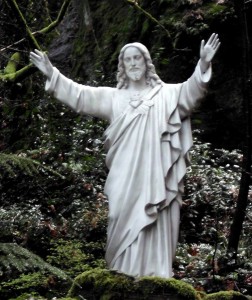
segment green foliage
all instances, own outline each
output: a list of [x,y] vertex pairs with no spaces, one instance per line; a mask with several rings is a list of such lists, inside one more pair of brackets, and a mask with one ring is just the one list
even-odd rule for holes
[[[41,267],[46,265],[58,267],[69,280],[81,272],[97,266],[104,268],[104,248],[106,236],[108,203],[103,191],[107,171],[105,167],[102,134],[107,124],[94,118],[78,116],[44,93],[44,77],[37,73],[28,78],[14,83],[0,82],[0,141],[0,166],[1,172],[0,195],[0,239],[7,242],[15,242],[29,249],[25,255],[17,249],[8,256],[5,250],[1,275],[10,278],[5,283],[10,290],[9,295],[24,299],[30,296],[39,297],[40,291],[49,298],[63,296],[66,287],[51,270]],[[222,42],[219,64],[214,73],[216,78],[210,88],[210,104],[216,103],[213,94],[217,94],[220,102],[227,103],[227,107],[211,107],[207,112],[213,111],[214,127],[208,123],[208,129],[216,136],[215,123],[217,114],[224,109],[224,115],[239,102],[240,96],[238,91],[240,84],[237,74],[237,48],[241,44],[237,32],[237,25],[231,1],[219,5],[213,0],[201,1],[175,0],[152,1],[145,0],[137,2],[161,24],[156,23],[125,1],[72,1],[82,19],[84,2],[89,4],[91,22],[86,26],[70,8],[66,27],[58,28],[56,46],[50,43],[56,34],[39,35],[38,39],[44,50],[50,45],[53,63],[68,76],[75,69],[70,77],[85,84],[114,86],[118,52],[125,43],[138,40],[149,48],[159,74],[165,82],[180,82],[190,75],[198,56],[200,39],[207,38],[210,31],[219,31]],[[246,294],[251,294],[251,226],[252,208],[250,203],[242,237],[237,262],[231,261],[225,254],[230,222],[237,197],[241,156],[237,150],[215,149],[209,144],[197,140],[192,153],[192,164],[187,174],[181,224],[181,237],[174,269],[176,278],[192,284],[197,289],[210,293],[224,289],[239,289]],[[28,64],[28,56],[31,46],[23,31],[9,7],[7,0],[1,3],[0,26],[1,43],[6,46],[24,38],[23,42],[15,46],[22,55],[19,61],[20,68]],[[20,8],[33,32],[48,25],[56,16],[63,1],[20,1]],[[13,52],[13,48],[6,48],[0,57],[1,65],[6,67]],[[232,131],[231,135],[220,134],[222,140],[236,146],[235,139],[238,135]],[[241,127],[232,110],[230,119],[236,130]],[[173,49],[165,31],[160,25],[169,30],[177,50]],[[146,293],[150,285],[146,278],[142,281]],[[42,261],[36,261],[32,253],[38,254]],[[102,276],[98,286],[104,288]],[[118,287],[124,288],[122,277]],[[113,281],[109,280],[104,282],[110,287]],[[60,177],[50,169],[65,176]],[[162,288],[163,284],[160,280],[158,287]],[[215,86],[218,81],[221,88]],[[68,32],[71,37],[67,42]],[[68,45],[71,51],[67,52]]]
[[[209,293],[215,292],[221,290],[233,288],[237,286],[245,292],[250,291],[250,279],[251,267],[249,263],[251,259],[251,234],[249,217],[252,211],[251,204],[248,208],[248,217],[244,224],[244,228],[237,259],[235,262],[230,256],[226,256],[227,242],[231,221],[231,217],[233,213],[239,191],[240,167],[242,160],[242,156],[239,150],[230,151],[223,149],[212,149],[210,143],[202,143],[195,139],[193,148],[191,152],[192,156],[191,166],[188,169],[185,182],[185,190],[181,220],[181,231],[180,244],[178,245],[175,264],[174,263],[175,276],[193,285],[198,289],[202,289]],[[251,190],[249,196],[251,198]]]
[[22,274],[16,279],[14,279],[8,282],[3,282],[1,285],[3,289],[7,288],[7,289],[11,287],[12,289],[19,290],[28,290],[31,288],[37,288],[42,285],[46,285],[47,281],[47,276],[46,276],[41,273],[30,273],[26,274]]
[[[79,274],[90,268],[90,265],[95,265],[96,263],[95,258],[93,253],[94,249],[91,242],[89,245],[83,245],[80,241],[68,240],[59,239],[59,240],[53,242],[51,248],[50,255],[48,255],[47,260],[49,263],[62,269],[65,273],[71,277],[75,277]],[[105,265],[105,262],[102,264]]]
[[223,18],[225,14],[226,13],[230,13],[230,12],[234,13],[234,12],[230,7],[228,11],[227,6],[222,5],[218,5],[215,3],[209,3],[205,5],[204,8],[206,16],[210,18],[214,18],[218,16],[222,15]]
[[60,283],[62,291],[65,285],[69,284],[70,280],[71,280],[65,272],[60,269],[53,266],[34,253],[14,243],[0,243],[0,278],[2,279],[0,285],[1,295],[1,299],[9,299],[15,295],[20,297],[22,300],[21,293],[29,292],[35,295],[44,294],[48,293],[48,290],[51,290]]
[[[225,245],[229,227],[231,222],[230,217],[237,198],[240,178],[240,166],[242,159],[240,151],[236,150],[230,151],[223,149],[211,149],[210,143],[201,143],[195,138],[193,148],[191,152],[192,162],[187,171],[185,183],[184,205],[186,220],[181,222],[186,226],[191,226],[191,234],[187,235],[187,241],[196,241],[192,239],[195,237],[203,243],[208,243],[215,242],[217,237],[224,247]],[[216,228],[211,231],[203,229],[209,228],[210,224]]]
[[174,268],[175,278],[182,280],[194,286],[197,290],[206,292],[207,293],[211,293],[223,290],[236,290],[236,287],[245,294],[250,293],[250,284],[252,267],[248,265],[250,257],[245,256],[242,250],[238,255],[238,259],[236,263],[232,260],[226,257],[226,249],[218,245],[213,246],[208,244],[198,243],[200,244],[185,244],[179,243],[176,254],[176,258],[174,264]]
[[0,251],[1,261],[0,259],[1,267],[1,276],[9,277],[16,273],[25,273],[33,271],[38,270],[43,273],[44,272],[49,272],[54,275],[60,278],[65,279],[67,277],[65,273],[59,269],[44,261],[42,258],[28,250],[14,243],[0,243]]
[[[202,144],[199,140],[195,140],[195,146],[192,152],[192,163],[188,171],[182,216],[181,229],[181,243],[178,248],[177,258],[174,268],[176,278],[181,279],[200,289],[211,292],[226,288],[226,279],[232,274],[238,274],[232,282],[245,290],[249,288],[249,273],[251,269],[248,263],[251,254],[249,241],[251,237],[249,222],[244,224],[244,232],[238,261],[236,265],[231,262],[226,263],[219,260],[224,256],[231,211],[236,198],[239,179],[239,166],[241,159],[239,151],[229,151],[221,149],[212,150],[210,144]],[[4,231],[10,236],[22,242],[26,241],[33,249],[34,241],[38,246],[37,251],[42,254],[43,242],[47,246],[48,259],[50,263],[63,269],[64,273],[73,278],[83,270],[99,265],[104,266],[104,261],[95,260],[103,258],[106,233],[107,202],[102,193],[102,182],[98,178],[104,178],[104,168],[93,172],[91,164],[95,161],[99,165],[104,158],[100,151],[101,143],[97,142],[92,135],[94,124],[89,121],[87,127],[81,123],[81,127],[89,137],[87,155],[99,157],[89,164],[80,159],[78,163],[82,164],[88,174],[88,181],[79,180],[82,176],[82,168],[72,167],[70,163],[64,167],[67,171],[66,175],[74,174],[74,181],[66,181],[64,190],[65,204],[61,206],[62,199],[51,198],[44,207],[46,210],[42,209],[41,204],[33,206],[31,200],[19,207],[17,203],[9,209],[1,209],[3,222],[8,225]],[[82,131],[76,131],[73,155],[78,158],[78,146],[82,141]],[[48,162],[51,152],[33,152],[33,155],[42,155],[43,159]],[[58,182],[52,176],[47,183],[47,191]],[[89,152],[93,146],[98,147],[96,151]],[[232,267],[231,271],[224,273],[227,267]],[[72,202],[66,202],[70,195]],[[15,220],[10,227],[9,220]],[[101,174],[97,179],[95,174]],[[81,200],[84,196],[86,201]],[[52,236],[55,240],[51,241]],[[66,262],[70,262],[67,266]]]
[[[31,159],[13,154],[8,154],[0,153],[0,168],[4,169],[11,176],[16,176],[15,167],[20,167],[21,171],[31,176],[34,174],[38,174],[37,166],[39,163]],[[1,172],[1,176],[3,176],[3,172]]]
[[45,298],[41,296],[38,293],[34,292],[30,292],[32,293],[24,293],[19,296],[16,296],[18,297],[7,299],[10,300],[29,300],[27,299],[32,300],[34,299],[39,300],[46,300]]
[[0,167],[3,171],[1,172],[0,177],[4,177],[4,172],[8,172],[8,176],[12,176],[13,177],[17,176],[17,168],[24,174],[31,176],[37,175],[40,171],[45,172],[43,171],[48,171],[54,173],[52,174],[65,178],[57,172],[50,168],[43,165],[39,162],[26,156],[26,154],[22,153],[18,154],[20,155],[12,154],[0,153]]

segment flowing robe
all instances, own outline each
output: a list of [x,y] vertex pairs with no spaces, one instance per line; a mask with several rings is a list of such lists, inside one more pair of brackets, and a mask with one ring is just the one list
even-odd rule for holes
[[172,261],[175,254],[177,239],[177,235],[179,223],[178,217],[174,217],[171,207],[174,202],[181,205],[181,195],[183,191],[183,178],[185,174],[189,150],[192,145],[192,139],[189,115],[199,99],[204,96],[208,82],[211,76],[211,67],[203,75],[198,64],[192,76],[185,82],[178,84],[158,84],[147,93],[135,101],[130,99],[130,95],[128,89],[121,89],[105,87],[91,87],[78,84],[63,76],[55,67],[51,80],[46,82],[46,90],[53,93],[55,97],[77,112],[107,119],[111,123],[105,132],[106,164],[109,170],[104,191],[109,201],[109,221],[107,233],[106,260],[109,268],[134,276],[158,276],[168,278],[172,276]]

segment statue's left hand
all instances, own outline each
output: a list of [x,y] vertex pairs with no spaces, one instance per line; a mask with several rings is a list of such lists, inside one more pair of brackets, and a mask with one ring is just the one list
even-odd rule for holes
[[220,42],[218,36],[218,34],[213,33],[207,42],[206,44],[204,40],[201,41],[200,51],[201,67],[203,72],[205,72],[208,67],[210,63],[214,57],[220,46]]
[[36,49],[35,50],[34,52],[30,52],[30,61],[45,75],[46,75],[49,80],[51,79],[53,72],[53,67],[46,53],[40,51]]

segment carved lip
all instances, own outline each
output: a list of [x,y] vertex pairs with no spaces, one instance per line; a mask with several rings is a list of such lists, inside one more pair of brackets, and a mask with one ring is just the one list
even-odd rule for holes
[[140,68],[134,68],[136,67],[132,68],[131,67],[130,72],[132,72],[140,70]]

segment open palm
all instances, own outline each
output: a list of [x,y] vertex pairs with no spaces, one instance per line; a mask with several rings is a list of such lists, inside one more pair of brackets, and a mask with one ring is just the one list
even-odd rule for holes
[[210,63],[215,55],[218,49],[219,49],[220,43],[218,36],[218,34],[213,33],[209,39],[206,44],[204,40],[201,41],[200,54],[200,58],[206,63]]
[[36,49],[35,50],[34,52],[30,52],[30,60],[43,74],[47,76],[48,79],[51,79],[53,72],[53,67],[46,53],[40,51]]

